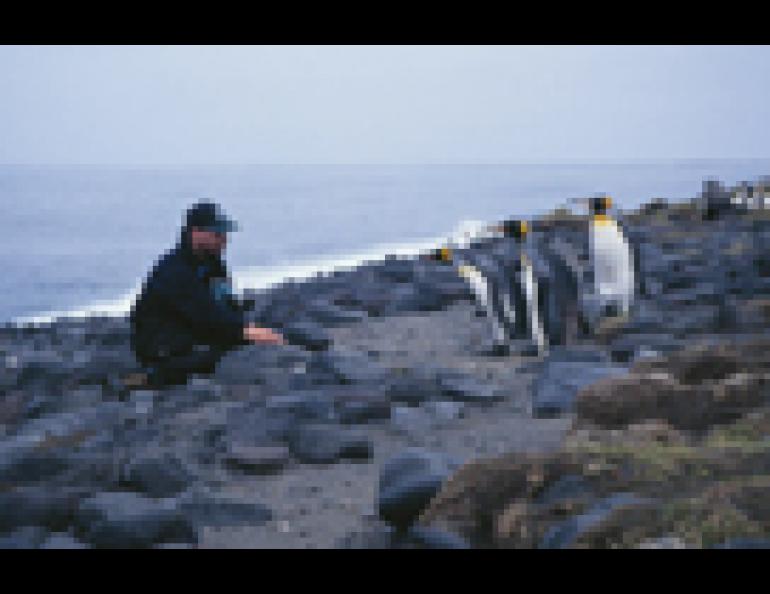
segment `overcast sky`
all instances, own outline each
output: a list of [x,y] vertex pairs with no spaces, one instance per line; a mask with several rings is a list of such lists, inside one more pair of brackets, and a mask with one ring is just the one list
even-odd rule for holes
[[770,156],[768,137],[770,109],[770,46],[576,46],[1,46],[0,51],[0,163],[67,164],[420,163],[492,163],[689,158],[761,158]]

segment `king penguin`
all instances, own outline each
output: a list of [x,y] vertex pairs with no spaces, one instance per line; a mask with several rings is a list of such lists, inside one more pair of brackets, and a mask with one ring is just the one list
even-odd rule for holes
[[[492,328],[492,345],[486,354],[497,355],[509,355],[512,341],[516,339],[527,339],[529,343],[521,354],[540,354],[548,347],[540,314],[542,300],[538,290],[537,278],[531,262],[523,249],[529,228],[525,221],[511,219],[485,229],[485,234],[472,240],[466,246],[457,244],[437,250],[430,255],[432,259],[455,266],[459,275],[467,282],[474,296],[476,307],[485,312]],[[473,253],[474,248],[492,247],[507,239],[513,242],[502,242],[503,254],[497,253],[492,258],[493,266],[482,266],[479,261],[482,255]]]
[[638,254],[630,242],[621,224],[608,213],[613,203],[609,196],[600,196],[589,200],[588,245],[589,268],[591,272],[583,296],[582,314],[593,332],[606,323],[623,323],[630,316],[636,293],[636,279],[638,264]]

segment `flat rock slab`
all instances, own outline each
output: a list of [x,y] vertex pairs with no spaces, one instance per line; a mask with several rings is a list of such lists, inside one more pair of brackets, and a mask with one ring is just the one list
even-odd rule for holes
[[336,416],[340,423],[347,424],[363,424],[375,421],[384,420],[389,418],[391,413],[391,402],[389,398],[383,394],[367,394],[358,396],[354,395],[347,395],[336,398]]
[[336,415],[335,408],[334,393],[322,389],[317,390],[295,391],[288,394],[268,398],[266,402],[266,415],[287,415],[299,421],[333,421]]
[[180,505],[181,510],[198,531],[203,527],[244,526],[262,526],[273,518],[273,512],[265,505],[259,503],[239,500],[216,494],[197,494],[182,501]]
[[604,363],[560,361],[551,362],[547,360],[533,384],[533,397],[532,408],[533,416],[540,418],[545,418],[573,412],[577,395],[582,388],[607,377],[619,377],[627,374],[628,368],[624,366]]
[[234,443],[230,445],[224,460],[229,467],[250,474],[264,475],[278,472],[286,466],[291,458],[289,448],[283,445],[271,446],[254,446]]
[[78,523],[79,535],[87,542],[99,548],[144,548],[160,542],[185,542],[194,541],[196,537],[191,521],[183,514],[177,499],[150,499],[134,493],[124,492],[101,492],[81,502],[78,514]]
[[393,427],[397,430],[407,434],[417,435],[421,433],[425,433],[446,425],[463,417],[466,405],[460,402],[448,401],[431,401],[419,407],[397,406],[392,407],[390,420]]
[[450,400],[458,402],[471,403],[479,405],[490,405],[503,399],[504,395],[497,390],[495,386],[484,383],[473,377],[460,377],[453,375],[446,375],[440,377],[442,395]]

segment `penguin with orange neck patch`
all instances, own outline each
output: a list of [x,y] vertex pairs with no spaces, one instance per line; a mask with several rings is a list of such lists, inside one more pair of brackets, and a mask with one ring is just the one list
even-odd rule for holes
[[599,196],[589,200],[588,243],[588,256],[590,273],[587,277],[582,296],[582,314],[592,333],[602,332],[602,327],[609,325],[615,326],[624,324],[629,318],[637,291],[638,253],[629,240],[621,224],[609,213],[613,203],[609,196]]
[[[472,291],[477,308],[484,312],[491,325],[492,335],[491,345],[484,354],[496,356],[504,356],[510,353],[512,341],[523,338],[529,343],[519,354],[534,355],[542,353],[547,347],[540,311],[540,298],[537,279],[531,262],[523,250],[529,229],[525,221],[511,219],[484,229],[484,236],[460,245],[456,242],[452,247],[445,247],[430,253],[427,258],[446,264],[453,265]],[[495,243],[500,240],[513,240],[515,251],[503,266],[495,266],[495,271],[485,271],[471,251],[465,251],[466,247],[474,248]]]

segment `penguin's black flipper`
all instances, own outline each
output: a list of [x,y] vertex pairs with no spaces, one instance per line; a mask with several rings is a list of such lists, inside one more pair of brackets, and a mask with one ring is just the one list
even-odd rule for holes
[[647,295],[646,284],[642,268],[641,245],[641,238],[634,233],[630,231],[629,227],[621,220],[617,218],[617,223],[624,237],[628,243],[631,250],[634,276],[637,291],[639,295]]

